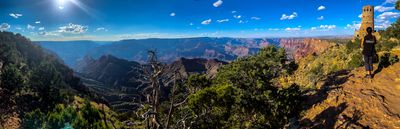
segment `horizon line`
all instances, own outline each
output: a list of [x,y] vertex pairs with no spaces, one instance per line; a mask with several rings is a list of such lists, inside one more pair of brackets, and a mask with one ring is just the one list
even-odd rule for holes
[[201,38],[223,38],[242,39],[272,39],[277,38],[288,39],[293,38],[291,39],[302,38],[350,38],[354,36],[352,35],[322,35],[320,36],[280,36],[262,37],[242,37],[218,36],[213,37],[209,36],[187,37],[178,37],[160,38],[155,37],[153,38],[130,38],[115,40],[92,40],[88,39],[76,40],[32,40],[29,38],[32,42],[64,42],[79,41],[83,41],[102,42],[115,42],[127,40],[138,40],[157,39],[182,39]]

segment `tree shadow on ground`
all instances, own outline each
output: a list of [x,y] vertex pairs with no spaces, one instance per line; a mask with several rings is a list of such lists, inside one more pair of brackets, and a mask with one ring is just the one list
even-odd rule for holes
[[329,92],[336,89],[340,89],[342,88],[341,84],[343,84],[347,81],[350,76],[354,76],[353,75],[352,73],[351,75],[349,70],[339,70],[341,71],[334,72],[328,75],[323,81],[322,87],[319,89],[315,90],[315,92],[313,93],[307,94],[305,97],[307,100],[304,110],[308,110],[309,109],[315,105],[320,103],[326,99],[327,99],[328,95]]
[[306,128],[325,129],[334,129],[335,124],[338,120],[339,119],[339,115],[348,107],[347,103],[343,102],[337,106],[333,106],[329,107],[323,111],[319,114],[315,116],[314,120],[306,119],[302,120],[300,125],[302,128]]
[[[339,121],[343,122],[336,128],[351,128],[355,127],[358,128],[369,129],[369,127],[363,125],[358,122],[363,116],[362,112],[358,110],[354,110],[352,116],[340,115],[348,106],[346,102],[342,102],[337,106],[331,106],[327,108],[321,112],[312,119],[302,119],[299,123],[300,128],[314,128],[318,129],[322,128],[327,129],[334,129],[337,122]],[[307,100],[307,103],[304,110],[307,110],[327,99],[329,93],[333,90],[342,89],[342,85],[348,81],[349,77],[354,76],[354,74],[351,74],[349,70],[342,70],[340,71],[334,72],[328,75],[323,81],[323,83],[320,89],[316,90],[314,94],[308,95],[306,96]]]
[[380,60],[378,64],[378,68],[373,72],[373,75],[375,75],[381,72],[383,69],[384,68],[388,67],[390,65],[389,60],[390,53],[389,55],[389,53],[385,53],[385,54],[381,56],[379,60]]
[[370,129],[370,127],[369,126],[365,126],[363,125],[358,122],[362,117],[364,114],[359,110],[354,110],[353,115],[352,113],[352,117],[346,116],[348,115],[343,115],[342,118],[343,120],[344,118],[344,122],[337,127],[338,128],[346,128],[344,129],[351,128],[357,128]]

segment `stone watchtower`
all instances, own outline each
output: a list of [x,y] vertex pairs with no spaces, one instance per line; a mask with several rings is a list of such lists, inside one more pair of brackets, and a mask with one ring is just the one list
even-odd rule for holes
[[366,30],[369,26],[370,27],[374,30],[372,31],[375,32],[374,29],[374,6],[366,5],[368,6],[363,6],[362,11],[362,17],[361,17],[362,19],[360,29],[357,31],[356,29],[355,33],[354,38],[359,38],[359,39],[364,37],[367,33]]

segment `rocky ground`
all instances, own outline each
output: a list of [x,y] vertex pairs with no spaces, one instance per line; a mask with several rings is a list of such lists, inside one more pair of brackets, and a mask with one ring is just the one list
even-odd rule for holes
[[376,128],[380,129],[385,128],[400,128],[400,63],[398,63],[378,71],[373,79],[365,79],[365,70],[361,67],[352,71],[340,71],[332,75],[326,80],[324,85],[318,90],[307,98],[309,103],[308,108],[300,122],[301,126],[308,128]]

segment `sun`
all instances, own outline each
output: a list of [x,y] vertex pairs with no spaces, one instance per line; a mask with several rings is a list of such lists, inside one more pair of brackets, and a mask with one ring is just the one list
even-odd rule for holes
[[68,12],[68,9],[74,7],[76,7],[80,9],[87,14],[91,16],[93,16],[91,8],[83,3],[83,2],[80,1],[82,0],[53,0],[57,9],[63,12]]
[[58,9],[63,10],[65,7],[67,3],[68,5],[68,2],[72,1],[70,0],[57,0],[57,5]]

